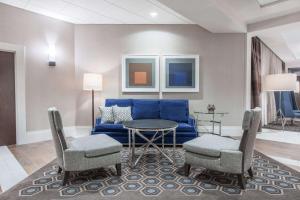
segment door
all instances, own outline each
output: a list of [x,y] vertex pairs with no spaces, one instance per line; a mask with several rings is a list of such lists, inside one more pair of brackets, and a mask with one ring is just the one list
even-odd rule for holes
[[14,57],[14,53],[8,52],[0,51],[0,145],[7,145],[16,144],[16,122],[15,115],[16,117],[15,110],[15,88]]

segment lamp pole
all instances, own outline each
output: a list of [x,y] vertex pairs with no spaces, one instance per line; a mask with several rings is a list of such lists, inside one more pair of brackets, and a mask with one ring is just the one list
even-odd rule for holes
[[92,128],[94,128],[94,122],[95,124],[94,119],[94,90],[92,90]]
[[95,125],[95,121],[94,104],[94,95],[95,91],[101,91],[102,89],[102,75],[100,74],[89,73],[85,73],[83,79],[83,90],[92,91],[92,128],[94,129]]

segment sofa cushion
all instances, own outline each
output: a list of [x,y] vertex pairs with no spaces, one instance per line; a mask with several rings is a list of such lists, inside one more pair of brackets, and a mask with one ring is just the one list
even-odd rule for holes
[[171,120],[179,122],[188,122],[189,113],[188,100],[161,100],[160,103],[160,118],[162,119]]
[[114,123],[116,124],[127,121],[131,121],[132,120],[131,111],[131,107],[125,107],[113,106],[113,111],[114,121],[115,119]]
[[106,107],[108,107],[116,105],[120,107],[127,107],[132,106],[132,100],[130,99],[106,99],[105,104]]
[[113,109],[112,107],[108,107],[100,106],[99,108],[101,115],[101,123],[105,123],[114,122]]
[[101,124],[96,124],[95,129],[95,131],[104,132],[127,132],[127,129],[124,129],[122,124],[121,123],[117,124],[111,123],[99,123]]
[[198,154],[213,157],[220,157],[221,155],[221,151],[224,150],[239,150],[240,141],[231,138],[210,134],[206,134],[202,136],[189,141],[183,144],[183,148],[187,151]]
[[120,143],[116,140],[104,134],[98,134],[100,135],[95,135],[79,138],[72,140],[69,144],[69,149],[72,150],[80,151],[84,152],[86,157],[96,157],[119,152],[122,150],[122,144]]
[[151,100],[133,99],[132,102],[133,105],[132,110],[132,115],[133,119],[159,119],[160,117],[160,109],[159,104],[160,106],[159,100]]

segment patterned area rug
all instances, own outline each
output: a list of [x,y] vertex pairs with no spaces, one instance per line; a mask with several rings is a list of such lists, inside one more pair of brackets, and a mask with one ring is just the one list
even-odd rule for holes
[[[287,131],[300,132],[300,122],[294,122],[294,124],[289,124],[291,123],[286,124],[284,130]],[[282,125],[279,123],[270,123],[270,124],[263,126],[263,128],[270,129],[278,130],[282,130]]]
[[[178,150],[175,164],[172,164],[154,150],[150,150],[143,158],[136,168],[132,169],[127,165],[128,157],[128,151],[124,150],[122,153],[122,171],[123,175],[120,177],[115,176],[115,168],[92,170],[83,172],[73,173],[68,186],[62,187],[61,182],[62,176],[57,174],[57,168],[54,161],[50,163],[38,171],[10,190],[0,196],[0,200],[31,199],[78,199],[82,200],[105,199],[139,200],[142,199],[197,199],[201,198],[206,199],[256,199],[300,199],[300,176],[298,172],[288,168],[258,152],[255,152],[254,159],[254,179],[248,178],[247,189],[243,191],[238,187],[237,178],[235,175],[212,171],[201,168],[192,168],[192,172],[190,176],[186,177],[182,175],[182,168],[184,161],[184,151]],[[171,154],[172,150],[167,150],[167,154]]]

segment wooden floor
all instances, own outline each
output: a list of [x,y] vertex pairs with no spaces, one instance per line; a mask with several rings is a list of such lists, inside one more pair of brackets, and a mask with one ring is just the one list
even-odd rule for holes
[[44,166],[50,162],[55,159],[56,155],[53,142],[51,141],[45,141],[47,142],[32,143],[34,144],[18,145],[19,146],[14,145],[8,146],[9,150],[13,153],[16,158],[23,167],[28,174],[31,174],[37,170]]
[[[257,139],[255,145],[255,149],[259,151],[268,156],[273,157],[277,157],[294,160],[299,161],[300,161],[300,145],[294,144],[290,144],[278,142],[263,140]],[[285,163],[284,164],[298,171],[300,171],[300,166],[293,165],[289,165]]]
[[[53,160],[56,156],[54,147],[52,141],[43,142],[32,144],[22,145],[14,146],[16,145],[9,146],[9,148],[19,162],[24,168],[27,173],[31,174]],[[256,149],[264,154],[269,156],[273,156],[290,159],[300,161],[300,145],[296,145],[284,143],[270,141],[264,140],[256,140]],[[288,165],[292,168],[300,171],[300,166]]]

